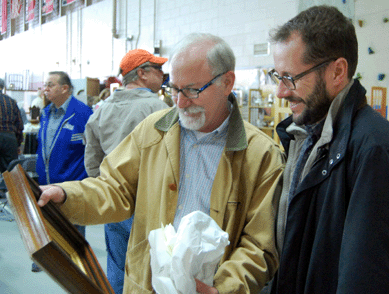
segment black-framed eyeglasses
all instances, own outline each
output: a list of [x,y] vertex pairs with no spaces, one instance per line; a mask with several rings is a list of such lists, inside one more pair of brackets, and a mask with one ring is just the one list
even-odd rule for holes
[[228,72],[225,72],[215,76],[212,80],[199,89],[190,88],[186,88],[180,89],[169,85],[164,85],[162,86],[168,94],[169,94],[173,97],[177,97],[180,91],[181,92],[182,92],[184,96],[190,99],[197,99],[199,96],[199,94],[210,86],[215,83],[216,79]]
[[286,87],[290,90],[295,90],[296,88],[295,81],[316,70],[330,62],[331,62],[337,59],[333,58],[332,58],[316,65],[313,67],[293,77],[287,75],[285,76],[281,76],[274,70],[276,69],[270,70],[268,74],[276,85],[279,85],[280,81],[282,81]]

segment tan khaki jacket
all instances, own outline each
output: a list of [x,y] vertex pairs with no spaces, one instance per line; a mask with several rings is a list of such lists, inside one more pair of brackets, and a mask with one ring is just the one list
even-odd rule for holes
[[[68,182],[61,185],[67,193],[67,200],[62,207],[63,212],[76,224],[96,224],[121,221],[128,218],[135,212],[134,220],[128,246],[124,293],[152,293],[150,259],[148,237],[150,231],[173,222],[178,198],[180,151],[180,128],[177,111],[173,108],[159,111],[149,116],[105,158],[100,168],[101,175],[97,178],[89,178],[79,182]],[[257,293],[274,274],[278,266],[278,257],[275,243],[274,224],[281,187],[281,175],[284,168],[284,155],[273,140],[252,125],[242,120],[235,98],[231,94],[229,98],[234,104],[230,119],[227,142],[215,178],[210,201],[210,215],[229,236],[230,244],[226,249],[214,278],[214,285],[220,293]]]

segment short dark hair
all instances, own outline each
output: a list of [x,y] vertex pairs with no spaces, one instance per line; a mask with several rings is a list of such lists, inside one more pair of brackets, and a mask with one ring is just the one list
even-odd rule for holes
[[61,85],[68,85],[69,87],[69,92],[72,93],[73,91],[73,86],[71,82],[71,80],[69,76],[66,72],[60,71],[53,71],[48,73],[50,74],[48,75],[58,75],[59,77],[58,83]]
[[270,35],[271,41],[275,43],[287,41],[290,36],[295,32],[300,34],[304,43],[306,44],[306,49],[303,62],[307,64],[317,63],[332,58],[336,59],[342,57],[346,59],[348,63],[348,78],[351,79],[355,73],[358,61],[358,44],[354,26],[349,18],[347,18],[335,7],[324,5],[320,6],[315,6],[303,11],[283,25],[271,32]]

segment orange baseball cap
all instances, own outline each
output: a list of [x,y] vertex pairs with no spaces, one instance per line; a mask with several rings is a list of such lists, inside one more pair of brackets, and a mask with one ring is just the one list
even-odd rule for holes
[[155,64],[162,65],[168,60],[167,58],[159,57],[155,56],[147,51],[142,49],[133,49],[135,50],[130,50],[122,59],[120,63],[120,68],[122,76],[124,76],[129,72],[146,62],[150,62]]

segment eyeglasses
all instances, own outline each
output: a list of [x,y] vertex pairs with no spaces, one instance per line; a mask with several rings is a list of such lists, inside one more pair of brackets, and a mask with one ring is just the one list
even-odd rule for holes
[[216,76],[209,82],[199,89],[189,88],[185,88],[181,89],[167,85],[162,86],[168,94],[169,94],[173,97],[177,97],[180,91],[181,92],[182,92],[184,96],[190,99],[196,99],[198,98],[200,93],[210,86],[215,83],[216,79],[228,72],[224,72]]
[[162,66],[154,65],[148,65],[140,68],[144,68],[151,67],[159,71],[162,71]]
[[295,90],[296,88],[295,81],[316,70],[328,63],[333,61],[337,59],[333,58],[332,58],[321,63],[293,77],[287,75],[285,76],[280,76],[275,70],[275,69],[271,70],[268,74],[276,85],[279,85],[280,81],[282,81],[286,87],[290,90]]
[[44,88],[52,88],[56,86],[57,85],[59,84],[55,84],[50,82],[46,84],[44,84]]

